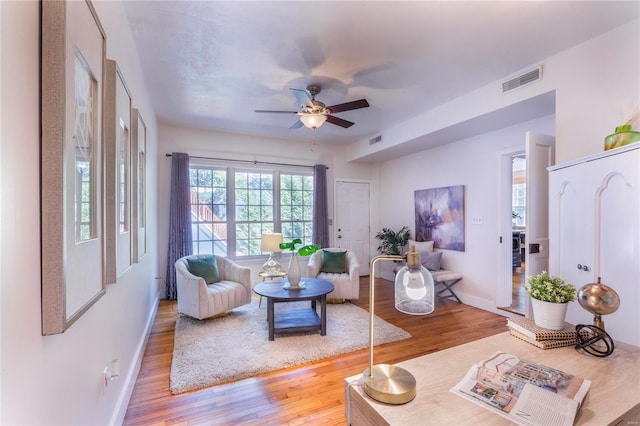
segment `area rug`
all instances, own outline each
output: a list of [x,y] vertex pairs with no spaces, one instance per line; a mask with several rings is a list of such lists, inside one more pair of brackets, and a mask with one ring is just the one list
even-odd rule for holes
[[[259,308],[256,297],[252,303],[235,309],[223,317],[199,321],[185,316],[179,317],[176,323],[174,349],[170,377],[170,391],[176,394],[234,381],[260,374],[369,347],[369,312],[349,303],[327,305],[327,335],[322,337],[318,332],[276,336],[275,341],[269,341],[265,299]],[[411,337],[409,333],[375,316],[374,321],[374,346]],[[308,306],[310,302],[290,302],[276,304],[276,317],[279,310],[299,308],[304,303]]]

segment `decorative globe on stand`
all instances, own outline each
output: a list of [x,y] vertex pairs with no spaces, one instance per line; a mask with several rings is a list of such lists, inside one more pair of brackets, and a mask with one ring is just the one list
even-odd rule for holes
[[601,279],[599,276],[597,283],[586,284],[579,289],[578,294],[578,301],[583,309],[594,314],[593,325],[605,331],[604,321],[601,316],[613,313],[619,308],[620,302],[619,296],[613,288],[601,283]]
[[605,330],[604,323],[601,316],[615,312],[618,308],[621,300],[615,290],[608,286],[601,283],[600,277],[598,277],[598,282],[585,285],[578,290],[578,300],[580,305],[586,310],[594,314],[593,326],[585,325],[580,324],[576,325],[577,341],[576,349],[580,349],[591,355],[599,357],[605,357],[612,354],[615,347],[615,343],[611,337]]

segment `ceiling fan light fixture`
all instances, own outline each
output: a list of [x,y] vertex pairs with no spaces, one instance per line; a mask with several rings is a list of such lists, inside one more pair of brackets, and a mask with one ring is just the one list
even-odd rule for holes
[[312,129],[318,128],[323,125],[326,120],[327,120],[327,116],[322,114],[310,113],[312,114],[307,114],[301,115],[300,119],[305,127]]

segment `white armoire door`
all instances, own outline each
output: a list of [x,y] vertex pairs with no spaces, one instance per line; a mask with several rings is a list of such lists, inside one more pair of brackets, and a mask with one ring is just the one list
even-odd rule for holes
[[[606,330],[613,339],[640,346],[640,265],[640,145],[635,145],[609,151],[580,160],[551,167],[549,209],[550,231],[550,274],[561,276],[579,288],[585,284],[597,282],[598,278],[617,292],[621,300],[619,310],[603,317]],[[592,324],[594,317],[575,302],[570,304],[566,320],[575,324]]]

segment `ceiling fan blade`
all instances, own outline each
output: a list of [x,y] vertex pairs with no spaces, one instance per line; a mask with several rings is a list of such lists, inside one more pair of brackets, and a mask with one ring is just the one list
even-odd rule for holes
[[298,120],[289,127],[290,130],[298,129],[299,128],[303,126],[303,125],[302,121]]
[[301,89],[290,88],[293,94],[296,98],[300,107],[309,107],[313,108],[314,107],[310,93],[307,90]]
[[344,128],[348,128],[355,124],[355,123],[330,115],[327,115],[327,119],[326,121],[335,125],[337,125]]
[[334,113],[352,110],[356,109],[365,108],[370,106],[366,99],[362,99],[358,100],[345,103],[335,105],[327,107],[333,115]]
[[293,114],[297,114],[297,111],[291,111],[273,110],[253,110],[257,113],[282,113]]

